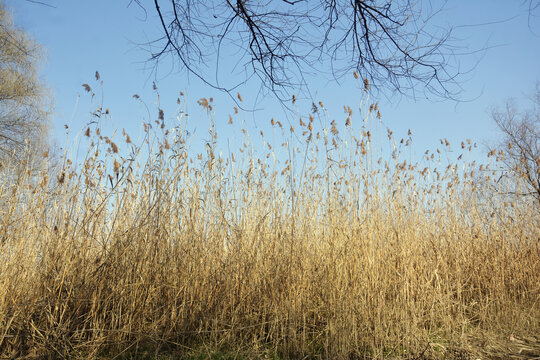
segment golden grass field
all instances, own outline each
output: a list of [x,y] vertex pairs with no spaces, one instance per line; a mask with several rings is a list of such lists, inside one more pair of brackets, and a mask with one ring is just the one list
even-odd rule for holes
[[[70,157],[69,150],[55,162],[45,153],[42,167],[29,171],[3,164],[0,188],[0,358],[131,359],[253,359],[525,359],[540,358],[540,216],[536,200],[505,194],[521,184],[519,179],[498,182],[496,155],[486,158],[485,165],[465,160],[474,149],[470,141],[451,145],[447,143],[415,160],[409,158],[410,138],[403,141],[378,124],[376,104],[365,108],[365,119],[357,119],[350,108],[339,123],[330,121],[322,103],[313,106],[311,116],[287,125],[272,119],[272,129],[281,139],[275,143],[255,133],[262,145],[256,151],[238,124],[237,132],[246,138],[242,151],[218,149],[216,129],[210,127],[207,143],[192,151],[181,123],[162,129],[162,112],[151,125],[145,124],[144,139],[137,145],[125,134],[105,135],[99,125],[107,119],[104,111],[94,115],[98,119],[82,132],[81,146],[87,143],[86,156]],[[446,164],[445,156],[452,145],[455,155],[464,153],[464,158]],[[212,102],[200,100],[199,104],[210,112]]]

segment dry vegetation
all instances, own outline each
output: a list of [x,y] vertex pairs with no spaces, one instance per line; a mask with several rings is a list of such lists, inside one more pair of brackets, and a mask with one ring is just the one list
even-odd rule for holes
[[[372,358],[523,358],[540,356],[540,241],[540,216],[535,202],[525,198],[511,198],[496,190],[501,186],[519,186],[519,181],[503,184],[486,164],[444,162],[449,144],[443,140],[441,149],[425,154],[418,163],[405,160],[411,139],[400,140],[379,124],[377,105],[367,106],[362,120],[348,108],[345,121],[330,122],[322,103],[314,104],[311,115],[290,127],[272,120],[274,132],[283,136],[275,145],[260,135],[265,151],[254,151],[247,138],[243,149],[220,154],[215,130],[212,126],[202,154],[190,147],[182,113],[176,125],[166,130],[161,110],[154,124],[144,123],[144,140],[135,145],[127,134],[106,137],[101,127],[109,112],[99,107],[84,134],[88,136],[88,153],[82,160],[64,158],[62,170],[43,169],[39,174],[18,174],[0,185],[0,355],[4,358],[164,358],[221,356],[225,358],[315,358],[331,359]],[[473,145],[465,140],[457,149],[467,154]],[[213,102],[201,98],[199,104],[210,111]],[[280,148],[289,156],[276,155]]]

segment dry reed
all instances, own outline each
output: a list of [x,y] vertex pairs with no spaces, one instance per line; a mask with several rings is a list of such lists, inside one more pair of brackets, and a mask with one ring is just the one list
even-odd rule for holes
[[[510,198],[493,189],[498,184],[476,165],[461,163],[443,167],[427,153],[422,165],[405,161],[397,148],[392,157],[374,153],[373,139],[383,131],[366,127],[356,132],[350,128],[350,107],[344,129],[318,120],[326,110],[311,113],[309,125],[301,122],[302,134],[283,131],[285,144],[299,157],[289,157],[285,163],[273,159],[280,144],[268,144],[269,151],[259,156],[247,146],[234,154],[219,155],[212,127],[211,139],[198,157],[189,148],[182,128],[153,130],[145,123],[146,137],[137,148],[126,133],[124,144],[100,135],[99,121],[85,131],[91,142],[86,158],[77,167],[64,158],[61,170],[44,168],[39,175],[18,172],[0,185],[0,355],[4,357],[63,358],[135,357],[143,353],[189,356],[201,349],[220,349],[249,358],[456,358],[469,356],[539,356],[540,232],[538,209],[524,198]],[[388,130],[388,147],[401,145]],[[366,115],[373,119],[380,115],[377,105]],[[201,101],[208,111],[209,102]]]

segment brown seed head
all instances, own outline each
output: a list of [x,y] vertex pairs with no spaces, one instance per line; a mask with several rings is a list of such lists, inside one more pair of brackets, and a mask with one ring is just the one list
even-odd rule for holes
[[118,159],[115,159],[113,164],[113,168],[114,172],[118,175],[120,168],[121,165],[120,164],[117,160]]

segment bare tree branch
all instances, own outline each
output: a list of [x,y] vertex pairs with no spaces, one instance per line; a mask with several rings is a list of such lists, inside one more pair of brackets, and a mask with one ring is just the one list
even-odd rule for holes
[[536,92],[532,98],[533,106],[530,110],[520,111],[513,101],[508,101],[504,110],[496,109],[492,111],[492,118],[503,136],[497,153],[496,149],[492,151],[511,173],[525,180],[529,188],[525,193],[535,195],[540,205],[540,83],[537,83]]
[[[455,59],[450,29],[443,32],[427,28],[431,19],[438,11],[428,11],[422,2],[400,1],[354,0],[343,1],[333,0],[276,0],[256,1],[248,0],[204,1],[154,0],[154,8],[160,23],[164,36],[153,43],[160,47],[150,58],[155,61],[171,54],[178,62],[180,67],[214,88],[229,92],[255,75],[259,78],[263,87],[281,99],[290,99],[290,90],[307,87],[305,74],[331,77],[337,81],[354,70],[371,83],[374,88],[414,96],[419,89],[430,95],[446,98],[455,97],[459,70],[451,71],[451,64]],[[233,59],[229,68],[223,66],[222,58]],[[240,67],[244,77],[238,77]],[[138,4],[142,6],[139,0],[130,0]]]
[[26,1],[31,3],[48,7],[55,8],[57,7],[55,6],[54,6],[43,1],[33,0],[26,0]]

